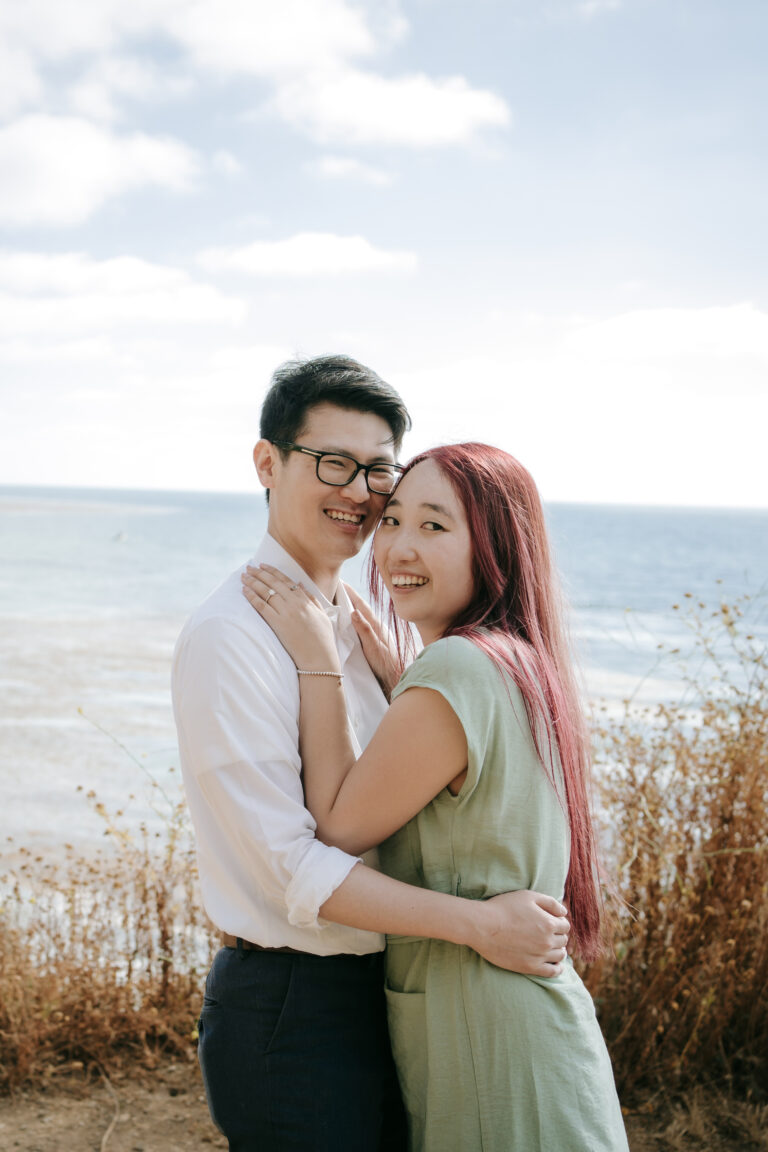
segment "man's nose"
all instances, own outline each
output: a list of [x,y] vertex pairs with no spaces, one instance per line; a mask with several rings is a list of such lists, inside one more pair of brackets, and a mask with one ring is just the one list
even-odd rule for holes
[[357,474],[348,484],[344,485],[343,491],[352,499],[358,502],[362,502],[367,500],[369,496],[365,473],[361,470]]

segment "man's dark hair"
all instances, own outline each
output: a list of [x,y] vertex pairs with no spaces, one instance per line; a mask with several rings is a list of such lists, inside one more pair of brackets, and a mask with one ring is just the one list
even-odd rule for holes
[[275,371],[261,410],[260,437],[270,441],[294,442],[305,426],[308,411],[319,404],[328,403],[346,409],[379,416],[391,427],[394,452],[398,454],[405,432],[411,428],[410,416],[399,394],[371,369],[346,356],[333,355],[302,361],[289,361],[279,366]]

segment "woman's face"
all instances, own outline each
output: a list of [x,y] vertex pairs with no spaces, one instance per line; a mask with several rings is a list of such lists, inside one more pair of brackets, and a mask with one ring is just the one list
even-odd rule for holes
[[452,486],[434,461],[427,459],[416,465],[401,481],[393,497],[388,503],[374,539],[373,549],[376,563],[391,597],[398,616],[416,626],[425,645],[440,637],[456,617],[470,602],[474,593],[470,534],[464,510]]

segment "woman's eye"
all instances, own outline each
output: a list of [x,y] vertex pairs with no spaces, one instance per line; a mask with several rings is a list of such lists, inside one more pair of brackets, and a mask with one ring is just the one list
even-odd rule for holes
[[396,526],[398,522],[394,516],[390,515],[384,515],[381,520],[381,525],[392,526]]
[[442,531],[444,530],[443,526],[436,522],[425,522],[423,527],[431,531]]

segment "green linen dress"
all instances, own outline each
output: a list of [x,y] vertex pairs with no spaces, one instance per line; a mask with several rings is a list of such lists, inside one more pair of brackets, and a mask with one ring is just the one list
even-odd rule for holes
[[[393,1048],[409,1120],[410,1148],[415,1152],[624,1152],[628,1147],[608,1053],[587,991],[569,960],[561,976],[550,979],[524,976],[494,967],[468,948],[425,938],[389,936],[386,956],[388,1016]],[[393,695],[418,686],[437,690],[449,703],[465,729],[468,746],[468,775],[457,797],[446,789],[379,848],[384,872],[410,884],[480,900],[508,890],[531,889],[562,899],[569,860],[569,830],[560,801],[538,758],[520,692],[481,649],[463,637],[448,637],[430,644],[405,672]]]

